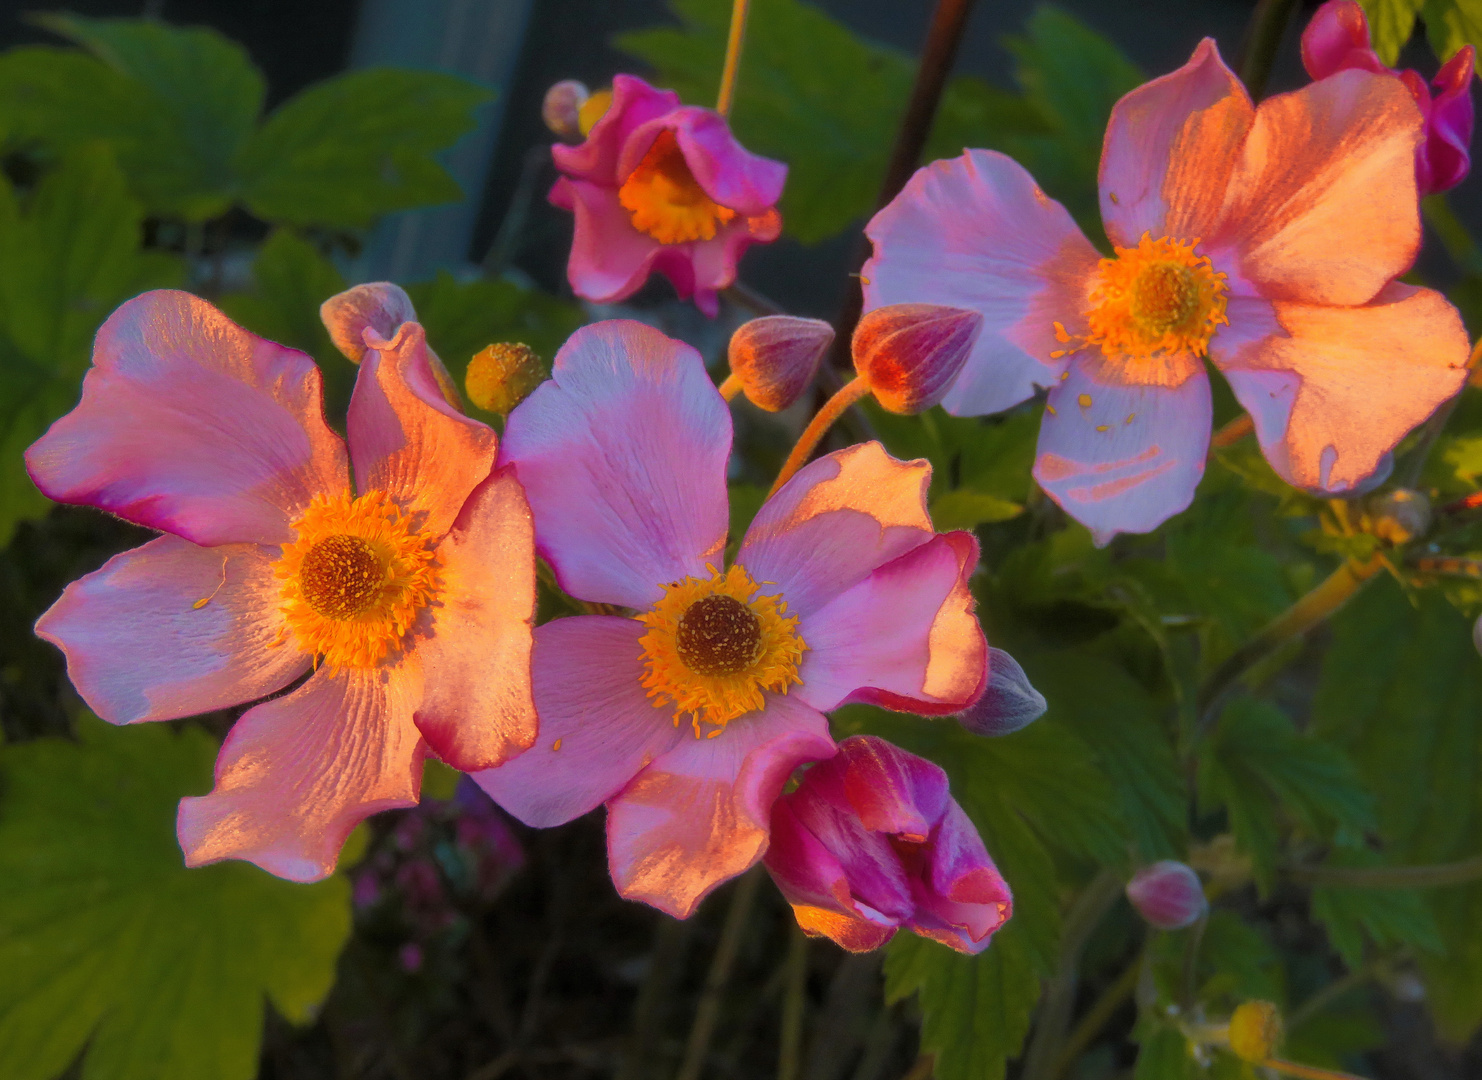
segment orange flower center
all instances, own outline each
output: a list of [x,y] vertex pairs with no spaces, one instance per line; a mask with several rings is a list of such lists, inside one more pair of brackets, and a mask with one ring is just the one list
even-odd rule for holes
[[[1187,242],[1166,237],[1155,240],[1145,233],[1136,248],[1115,248],[1115,258],[1101,259],[1089,294],[1088,333],[1082,338],[1072,338],[1059,323],[1055,324],[1057,339],[1077,347],[1098,346],[1107,361],[1101,372],[1125,384],[1178,386],[1197,371],[1218,326],[1227,324],[1226,275],[1214,269],[1209,257],[1195,254],[1199,239]],[[1057,358],[1074,349],[1052,353]]]
[[718,228],[734,219],[737,212],[713,202],[696,181],[672,132],[664,130],[658,136],[637,167],[619,188],[618,197],[635,228],[664,244],[713,239]]

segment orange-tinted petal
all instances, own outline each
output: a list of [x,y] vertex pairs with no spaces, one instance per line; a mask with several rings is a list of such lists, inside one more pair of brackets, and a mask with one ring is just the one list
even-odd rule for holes
[[1255,112],[1243,85],[1223,62],[1213,39],[1205,38],[1183,68],[1149,82],[1128,93],[1115,105],[1106,131],[1099,178],[1101,212],[1108,236],[1119,246],[1134,248],[1144,233],[1188,239],[1206,236],[1219,215],[1230,173]]
[[1332,492],[1350,490],[1372,475],[1387,452],[1465,384],[1469,343],[1457,311],[1439,293],[1394,283],[1367,305],[1347,308],[1277,303],[1272,308],[1282,332],[1250,343],[1231,355],[1214,355],[1241,403],[1251,414],[1265,455],[1279,474],[1295,486]]
[[1236,273],[1262,295],[1273,300],[1332,305],[1363,305],[1410,265],[1421,242],[1414,158],[1422,133],[1422,115],[1400,80],[1351,69],[1296,91],[1271,98],[1261,103],[1230,179],[1220,225],[1214,236],[1205,236],[1206,248],[1233,250]]

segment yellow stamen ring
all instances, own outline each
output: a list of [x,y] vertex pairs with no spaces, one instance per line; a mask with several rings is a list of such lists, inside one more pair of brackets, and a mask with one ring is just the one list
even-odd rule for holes
[[354,499],[350,494],[317,497],[293,527],[296,538],[284,546],[273,570],[282,583],[283,614],[296,646],[333,667],[372,667],[399,646],[422,608],[433,601],[440,585],[432,552],[399,507],[382,492],[373,491]]
[[665,594],[649,611],[636,617],[649,629],[640,639],[645,667],[642,683],[657,708],[673,706],[675,723],[689,713],[696,737],[702,736],[701,723],[716,728],[704,736],[717,736],[729,721],[764,706],[763,690],[785,694],[790,686],[801,682],[797,669],[806,646],[796,631],[797,617],[787,617],[785,603],[780,596],[758,594],[759,587],[742,567],[734,566],[707,579],[690,577],[664,586]]
[[618,189],[619,202],[629,213],[631,222],[636,229],[665,244],[713,239],[719,227],[735,219],[736,211],[713,202],[695,179],[672,132],[664,129],[657,137],[639,164]]

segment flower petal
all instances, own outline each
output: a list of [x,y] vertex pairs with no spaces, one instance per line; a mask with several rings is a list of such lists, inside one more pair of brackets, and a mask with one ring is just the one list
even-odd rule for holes
[[920,843],[928,840],[951,802],[948,778],[940,766],[874,736],[853,736],[841,742],[838,756],[829,762],[826,776],[838,777],[842,782],[843,793],[865,828]]
[[363,358],[367,348],[365,341],[367,331],[381,339],[392,339],[402,324],[416,319],[416,314],[409,296],[400,286],[389,282],[373,282],[354,286],[327,299],[320,305],[320,317],[335,346],[345,357],[358,364]]
[[907,925],[917,933],[963,952],[976,953],[987,947],[991,935],[1012,915],[1012,894],[991,859],[975,826],[956,802],[950,799],[932,840],[928,880],[916,890],[916,917]]
[[1119,247],[1135,247],[1144,233],[1187,239],[1206,236],[1218,218],[1230,173],[1256,112],[1241,82],[1222,60],[1214,40],[1205,37],[1184,66],[1128,92],[1114,107],[1107,127],[1099,174],[1100,208],[1108,237]]
[[1136,386],[1106,381],[1100,354],[1084,351],[1076,355],[1064,380],[1052,389],[1042,423],[1033,475],[1039,484],[1064,510],[1091,530],[1100,546],[1120,532],[1148,532],[1189,505],[1204,469],[1210,435],[1212,408],[1208,377],[1201,368],[1179,386]]
[[939,715],[961,711],[981,694],[987,681],[987,644],[974,612],[976,604],[966,582],[978,565],[978,543],[970,532],[952,532],[933,539],[874,571],[871,575],[800,620],[798,631],[808,646],[800,668],[802,683],[793,693],[825,713],[847,701],[864,701],[900,710]]
[[775,241],[781,233],[783,219],[775,209],[754,216],[738,217],[720,228],[713,239],[665,248],[654,267],[669,277],[681,299],[687,299],[693,292],[695,305],[707,316],[714,318],[718,312],[717,292],[732,285],[736,281],[738,261],[750,245]]
[[495,767],[533,744],[538,729],[531,691],[530,663],[535,605],[534,543],[532,517],[520,486],[510,471],[502,469],[476,488],[436,553],[442,582],[439,604],[431,609],[429,636],[420,636],[415,647],[424,673],[425,690],[414,720],[436,755],[455,768],[465,771]]
[[925,503],[931,468],[923,459],[904,463],[891,457],[877,441],[826,454],[803,468],[761,507],[742,541],[736,560],[766,592],[782,594],[791,615],[810,615],[890,561],[930,540],[934,534]]
[[985,323],[966,365],[945,396],[944,408],[958,416],[999,412],[1033,395],[1036,385],[1049,386],[1064,366],[1049,355],[1062,349],[1053,333],[1057,320],[1073,334],[1081,332],[1087,289],[1099,257],[1062,205],[1047,197],[1027,171],[1007,156],[993,151],[967,150],[961,158],[935,162],[917,171],[899,195],[865,227],[875,251],[862,270],[865,310],[898,303],[929,303],[978,311]]
[[1296,91],[1271,97],[1260,104],[1229,181],[1220,224],[1204,237],[1207,250],[1232,250],[1239,277],[1268,299],[1335,305],[1363,305],[1412,263],[1421,241],[1414,156],[1422,135],[1421,113],[1403,83],[1392,76],[1349,69]]
[[1395,283],[1367,305],[1347,308],[1278,303],[1272,308],[1280,330],[1220,359],[1220,366],[1240,402],[1252,416],[1263,451],[1277,473],[1296,486],[1332,493],[1351,491],[1370,476],[1405,435],[1465,385],[1469,342],[1456,310],[1438,293]]
[[694,349],[638,322],[613,320],[576,330],[556,356],[552,379],[538,388],[510,415],[499,463],[513,463],[534,512],[537,545],[566,591],[583,599],[646,609],[662,596],[664,583],[705,574],[705,564],[719,560],[729,523],[725,476],[732,435],[730,415]]
[[378,811],[417,804],[426,747],[411,719],[421,687],[414,660],[373,669],[322,669],[292,693],[255,707],[240,718],[227,737],[216,762],[215,785],[210,795],[181,799],[176,828],[189,867],[230,858],[245,859],[282,878],[308,883],[332,874],[343,841],[358,822]]
[[102,568],[72,583],[36,624],[36,633],[66,653],[69,678],[91,710],[113,724],[172,719],[203,713],[262,697],[289,683],[309,667],[309,657],[282,642],[284,623],[278,610],[279,586],[271,570],[276,551],[251,543],[204,548],[173,536],[163,536],[110,559]]
[[489,475],[497,453],[498,439],[491,428],[462,414],[445,400],[429,361],[424,330],[417,322],[402,323],[391,341],[370,337],[352,397],[348,417],[349,440],[358,492],[384,491],[410,515],[422,515],[418,530],[431,539],[439,539],[448,531],[473,489]]
[[[574,235],[567,268],[568,281],[576,295],[596,303],[616,303],[632,295],[645,283],[665,249],[659,242],[634,228],[626,210],[620,204],[616,189],[578,179],[560,177],[551,189],[549,200],[553,205],[574,211]],[[687,267],[685,260],[679,257],[679,263]]]
[[672,132],[691,174],[708,197],[718,204],[746,216],[760,215],[776,205],[781,196],[787,173],[787,165],[750,152],[735,139],[726,120],[711,109],[695,106],[681,106],[634,128],[625,141],[617,163],[616,177],[620,183],[635,171],[662,131]]
[[349,485],[344,445],[323,421],[320,372],[308,356],[252,335],[205,302],[185,292],[158,290],[123,303],[100,328],[80,402],[26,452],[27,468],[38,487],[55,501],[96,506],[140,524],[173,533],[202,545],[242,542],[277,544],[291,539],[290,524],[319,492],[340,492]]
[[607,616],[578,616],[558,619],[536,628],[532,672],[534,699],[539,718],[539,743],[499,767],[473,774],[475,779],[503,808],[530,826],[543,827],[558,825],[587,813],[622,790],[647,764],[689,736],[689,728],[675,725],[672,711],[658,710],[641,685],[644,667],[639,639],[645,629],[637,620]]
[[619,158],[631,135],[639,127],[680,107],[679,95],[671,90],[658,90],[636,76],[619,74],[613,78],[612,102],[581,144],[576,146],[553,145],[552,153],[555,166],[564,173],[615,188],[624,179],[618,175]]
[[715,739],[685,738],[645,769],[608,805],[608,846],[611,874],[620,894],[629,899],[645,902],[677,918],[689,918],[705,895],[726,880],[741,873],[760,859],[767,845],[771,806],[797,765],[826,758],[835,753],[826,719],[808,706],[786,697],[770,695],[765,708],[732,721]]

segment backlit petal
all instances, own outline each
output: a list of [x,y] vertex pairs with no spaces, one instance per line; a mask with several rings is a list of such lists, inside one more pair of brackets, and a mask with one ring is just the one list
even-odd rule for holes
[[189,867],[229,858],[244,859],[288,880],[310,882],[332,874],[344,839],[361,819],[383,810],[413,805],[418,801],[425,745],[411,719],[421,687],[414,661],[399,665],[368,669],[322,669],[292,693],[255,707],[239,719],[227,737],[216,762],[215,785],[210,795],[181,799],[176,829]]
[[725,473],[732,433],[729,413],[696,351],[650,327],[632,321],[607,321],[578,329],[557,354],[552,376],[510,415],[500,458],[501,465],[513,462],[534,514],[537,545],[566,591],[583,599],[647,609],[662,596],[662,585],[689,576],[706,576],[705,563],[718,561],[729,525]]
[[271,569],[277,551],[251,543],[204,548],[173,536],[163,536],[114,557],[99,570],[73,582],[36,624],[37,635],[59,646],[67,656],[68,676],[90,708],[106,721],[126,723],[191,716],[262,697],[286,685],[310,666],[308,657],[283,641],[284,623],[279,611],[280,586]]
[[690,173],[708,197],[718,204],[746,217],[762,214],[775,205],[781,196],[788,166],[748,151],[735,139],[726,120],[712,110],[696,106],[682,106],[633,129],[625,142],[618,161],[616,176],[620,182],[637,168],[662,130],[672,131]]
[[97,506],[135,522],[206,545],[236,542],[275,544],[291,539],[289,525],[317,494],[342,492],[349,484],[344,446],[323,422],[320,372],[310,357],[250,334],[204,301],[184,292],[159,290],[123,303],[99,329],[79,405],[60,419],[26,453],[27,468],[40,490],[57,501]]
[[533,744],[538,727],[531,692],[530,661],[535,602],[533,525],[524,495],[513,475],[504,469],[476,488],[436,553],[442,585],[426,636],[419,635],[416,647],[426,686],[414,720],[435,753],[451,766],[464,771],[494,767]]
[[579,179],[560,177],[551,190],[549,199],[556,206],[573,211],[575,218],[574,235],[567,270],[568,281],[576,295],[597,303],[616,303],[633,294],[645,283],[663,249],[659,242],[634,228],[626,210],[620,205],[616,188],[602,186]]

